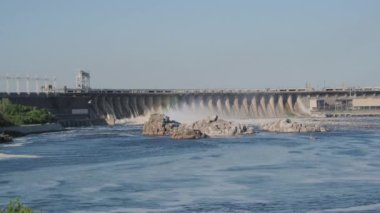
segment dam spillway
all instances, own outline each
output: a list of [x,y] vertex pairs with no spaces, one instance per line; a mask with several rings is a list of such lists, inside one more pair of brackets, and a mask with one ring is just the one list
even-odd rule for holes
[[310,113],[307,109],[307,98],[301,95],[289,94],[222,94],[213,94],[190,93],[186,94],[140,94],[118,95],[99,95],[94,97],[91,101],[92,110],[94,110],[95,114],[103,118],[113,118],[118,119],[133,118],[153,113],[165,113],[173,111],[196,114],[217,114],[223,117],[230,118],[244,119],[253,118],[266,118],[296,116],[306,116]]
[[87,91],[77,90],[67,90],[63,92],[39,93],[0,93],[0,98],[9,98],[11,102],[45,108],[54,114],[60,122],[66,126],[71,126],[70,121],[76,120],[92,124],[96,121],[122,120],[147,116],[152,113],[178,113],[190,116],[204,116],[217,114],[222,117],[232,119],[278,118],[287,117],[303,117],[333,115],[341,114],[348,115],[380,115],[380,88],[367,88],[365,89],[335,89],[313,90],[306,89],[260,90],[91,90]]

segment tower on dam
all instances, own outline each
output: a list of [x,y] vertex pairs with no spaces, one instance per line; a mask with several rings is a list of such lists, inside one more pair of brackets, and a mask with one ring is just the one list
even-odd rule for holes
[[76,89],[78,89],[87,92],[89,91],[91,87],[90,86],[90,73],[82,70],[80,70],[77,75],[76,78]]

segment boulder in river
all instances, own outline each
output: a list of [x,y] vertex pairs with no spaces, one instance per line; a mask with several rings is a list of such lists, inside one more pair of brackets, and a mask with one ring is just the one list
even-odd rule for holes
[[5,134],[0,134],[0,143],[9,143],[13,141],[13,140],[12,136]]
[[199,130],[193,129],[190,125],[182,124],[179,127],[174,130],[171,136],[172,139],[194,139],[207,138],[208,136]]
[[144,125],[143,131],[143,135],[152,136],[158,136],[171,135],[174,130],[179,127],[180,123],[176,121],[172,120],[167,116],[163,114],[152,114],[149,119]]
[[262,129],[266,131],[273,132],[293,133],[304,132],[326,132],[326,129],[318,124],[309,124],[294,122],[289,119],[282,119],[284,120],[280,120],[272,122],[267,123],[262,126]]
[[254,133],[253,128],[247,126],[243,124],[236,123],[231,121],[227,121],[222,119],[219,119],[218,116],[213,116],[203,120],[197,121],[192,124],[191,125],[193,129],[199,130],[209,136],[232,136],[246,134],[252,134]]

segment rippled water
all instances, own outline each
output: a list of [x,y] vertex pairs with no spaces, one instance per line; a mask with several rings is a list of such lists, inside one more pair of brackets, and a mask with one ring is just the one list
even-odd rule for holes
[[232,138],[216,138],[199,140],[173,141],[166,137],[151,138],[141,136],[142,125],[125,125],[112,127],[99,127],[75,129],[64,132],[34,135],[16,139],[14,145],[0,145],[0,153],[10,154],[14,157],[0,160],[0,205],[5,205],[11,198],[20,197],[23,202],[36,209],[40,209],[46,212],[219,212],[380,212],[380,133],[378,128],[339,128],[325,134],[275,134],[260,132],[255,135]]

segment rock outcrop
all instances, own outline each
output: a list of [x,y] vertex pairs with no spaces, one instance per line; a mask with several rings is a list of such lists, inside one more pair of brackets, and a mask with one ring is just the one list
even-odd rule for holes
[[207,138],[208,136],[199,130],[194,129],[190,126],[185,124],[181,124],[178,128],[174,130],[171,136],[172,139],[194,139]]
[[218,118],[218,116],[208,117],[210,118],[198,121],[191,124],[181,124],[175,121],[169,119],[169,117],[162,114],[152,114],[149,119],[144,125],[143,134],[149,136],[158,136],[171,135],[171,138],[176,139],[194,139],[205,138],[209,136],[232,136],[246,134],[253,134],[253,129],[241,124],[235,123],[230,121],[226,121]]
[[158,136],[171,135],[175,129],[179,127],[180,123],[176,121],[170,120],[170,118],[169,117],[162,114],[152,114],[149,119],[144,125],[143,131],[143,135],[152,136]]
[[271,132],[295,133],[299,133],[299,132],[303,133],[308,132],[325,132],[326,130],[325,128],[317,124],[305,124],[291,121],[290,119],[283,119],[285,120],[280,120],[273,122],[268,123],[263,125],[262,128],[263,130]]
[[0,143],[9,143],[13,141],[13,139],[10,135],[4,134],[0,134]]
[[213,116],[206,119],[194,122],[195,123],[191,124],[192,129],[200,130],[203,133],[209,136],[232,136],[246,134],[253,134],[253,129],[241,124],[229,121],[226,121],[218,118],[218,116]]

